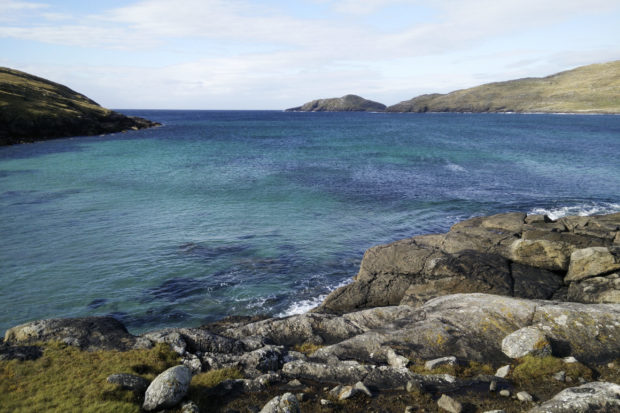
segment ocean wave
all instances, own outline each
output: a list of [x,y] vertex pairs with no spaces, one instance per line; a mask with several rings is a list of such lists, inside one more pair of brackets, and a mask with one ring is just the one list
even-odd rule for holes
[[307,312],[320,305],[331,292],[341,287],[350,283],[351,279],[347,279],[342,282],[332,287],[327,293],[319,295],[318,297],[313,297],[308,299],[304,299],[293,302],[289,307],[280,313],[279,313],[274,316],[278,317],[285,317],[298,314],[303,314]]
[[529,211],[528,214],[546,215],[550,218],[554,220],[570,215],[586,216],[598,214],[606,214],[620,212],[620,203],[602,202],[598,203],[590,202],[586,203],[549,209],[545,208],[535,208]]
[[467,171],[466,168],[454,163],[449,162],[444,166],[449,170],[455,172],[465,172]]

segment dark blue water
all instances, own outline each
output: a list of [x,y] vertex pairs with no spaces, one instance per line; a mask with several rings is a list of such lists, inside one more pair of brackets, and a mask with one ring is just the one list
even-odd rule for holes
[[620,116],[453,114],[407,114],[180,111],[124,111],[164,123],[164,127],[109,136],[67,139],[0,148],[0,331],[18,323],[41,318],[112,314],[137,332],[164,326],[196,325],[232,314],[289,314],[309,308],[325,294],[355,275],[364,250],[370,246],[422,233],[446,231],[454,222],[474,216],[510,211],[547,212],[554,216],[620,211]]

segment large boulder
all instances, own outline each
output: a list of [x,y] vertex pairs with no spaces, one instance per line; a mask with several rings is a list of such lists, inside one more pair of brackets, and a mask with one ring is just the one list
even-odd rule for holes
[[[470,219],[456,224],[445,234],[421,235],[368,249],[364,255],[359,271],[353,282],[332,292],[316,311],[341,314],[365,308],[401,305],[419,306],[430,299],[449,294],[478,292],[536,299],[566,298],[586,302],[615,302],[616,294],[600,289],[595,292],[579,293],[575,286],[571,294],[566,294],[566,286],[597,276],[606,276],[620,268],[620,214],[586,217],[567,217],[554,222],[545,216],[527,216],[522,213],[508,213]],[[615,290],[615,284],[607,283]]]
[[291,393],[285,393],[282,395],[276,396],[267,403],[260,411],[260,413],[300,413],[299,403],[296,397]]
[[5,332],[5,342],[10,345],[21,344],[29,344],[50,341],[59,341],[86,350],[127,350],[142,344],[134,336],[130,334],[122,323],[112,317],[88,317],[84,318],[51,319],[34,321],[13,327]]
[[192,376],[190,370],[186,366],[180,365],[168,369],[156,377],[151,383],[147,389],[145,394],[145,398],[142,408],[147,411],[152,411],[177,406],[188,392]]

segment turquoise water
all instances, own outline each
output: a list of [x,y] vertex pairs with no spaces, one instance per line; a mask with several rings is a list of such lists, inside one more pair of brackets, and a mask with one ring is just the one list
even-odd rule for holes
[[284,315],[309,309],[325,294],[353,277],[366,247],[422,233],[445,231],[454,223],[472,216],[510,211],[545,212],[552,214],[620,212],[620,116],[532,115],[318,113],[183,111],[124,111],[164,123],[162,128],[99,137],[77,138],[0,148],[0,332],[13,325],[38,318],[112,315],[123,321],[133,333],[166,326],[197,325],[231,314],[257,314]]

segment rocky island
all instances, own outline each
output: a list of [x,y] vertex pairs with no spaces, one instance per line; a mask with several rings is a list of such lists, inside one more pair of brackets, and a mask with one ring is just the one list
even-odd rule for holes
[[589,65],[541,78],[528,78],[492,83],[444,94],[426,94],[388,107],[385,112],[527,112],[550,113],[620,113],[620,60],[606,63]]
[[597,216],[571,216],[552,221],[547,216],[508,213],[459,222],[444,234],[423,235],[371,248],[366,252],[353,282],[335,291],[314,312],[282,318],[234,317],[197,328],[168,328],[136,336],[129,333],[121,323],[110,317],[39,320],[8,329],[0,346],[0,406],[5,409],[118,411],[231,412],[533,412],[620,412],[620,213]]
[[130,117],[102,107],[90,99],[64,86],[45,79],[12,69],[0,67],[0,145],[6,145],[65,137],[98,135],[152,127],[160,124],[138,117]]
[[298,107],[291,108],[286,110],[288,112],[322,112],[326,111],[331,112],[383,112],[387,108],[384,104],[370,100],[368,100],[356,95],[349,94],[339,98],[331,98],[314,100]]

